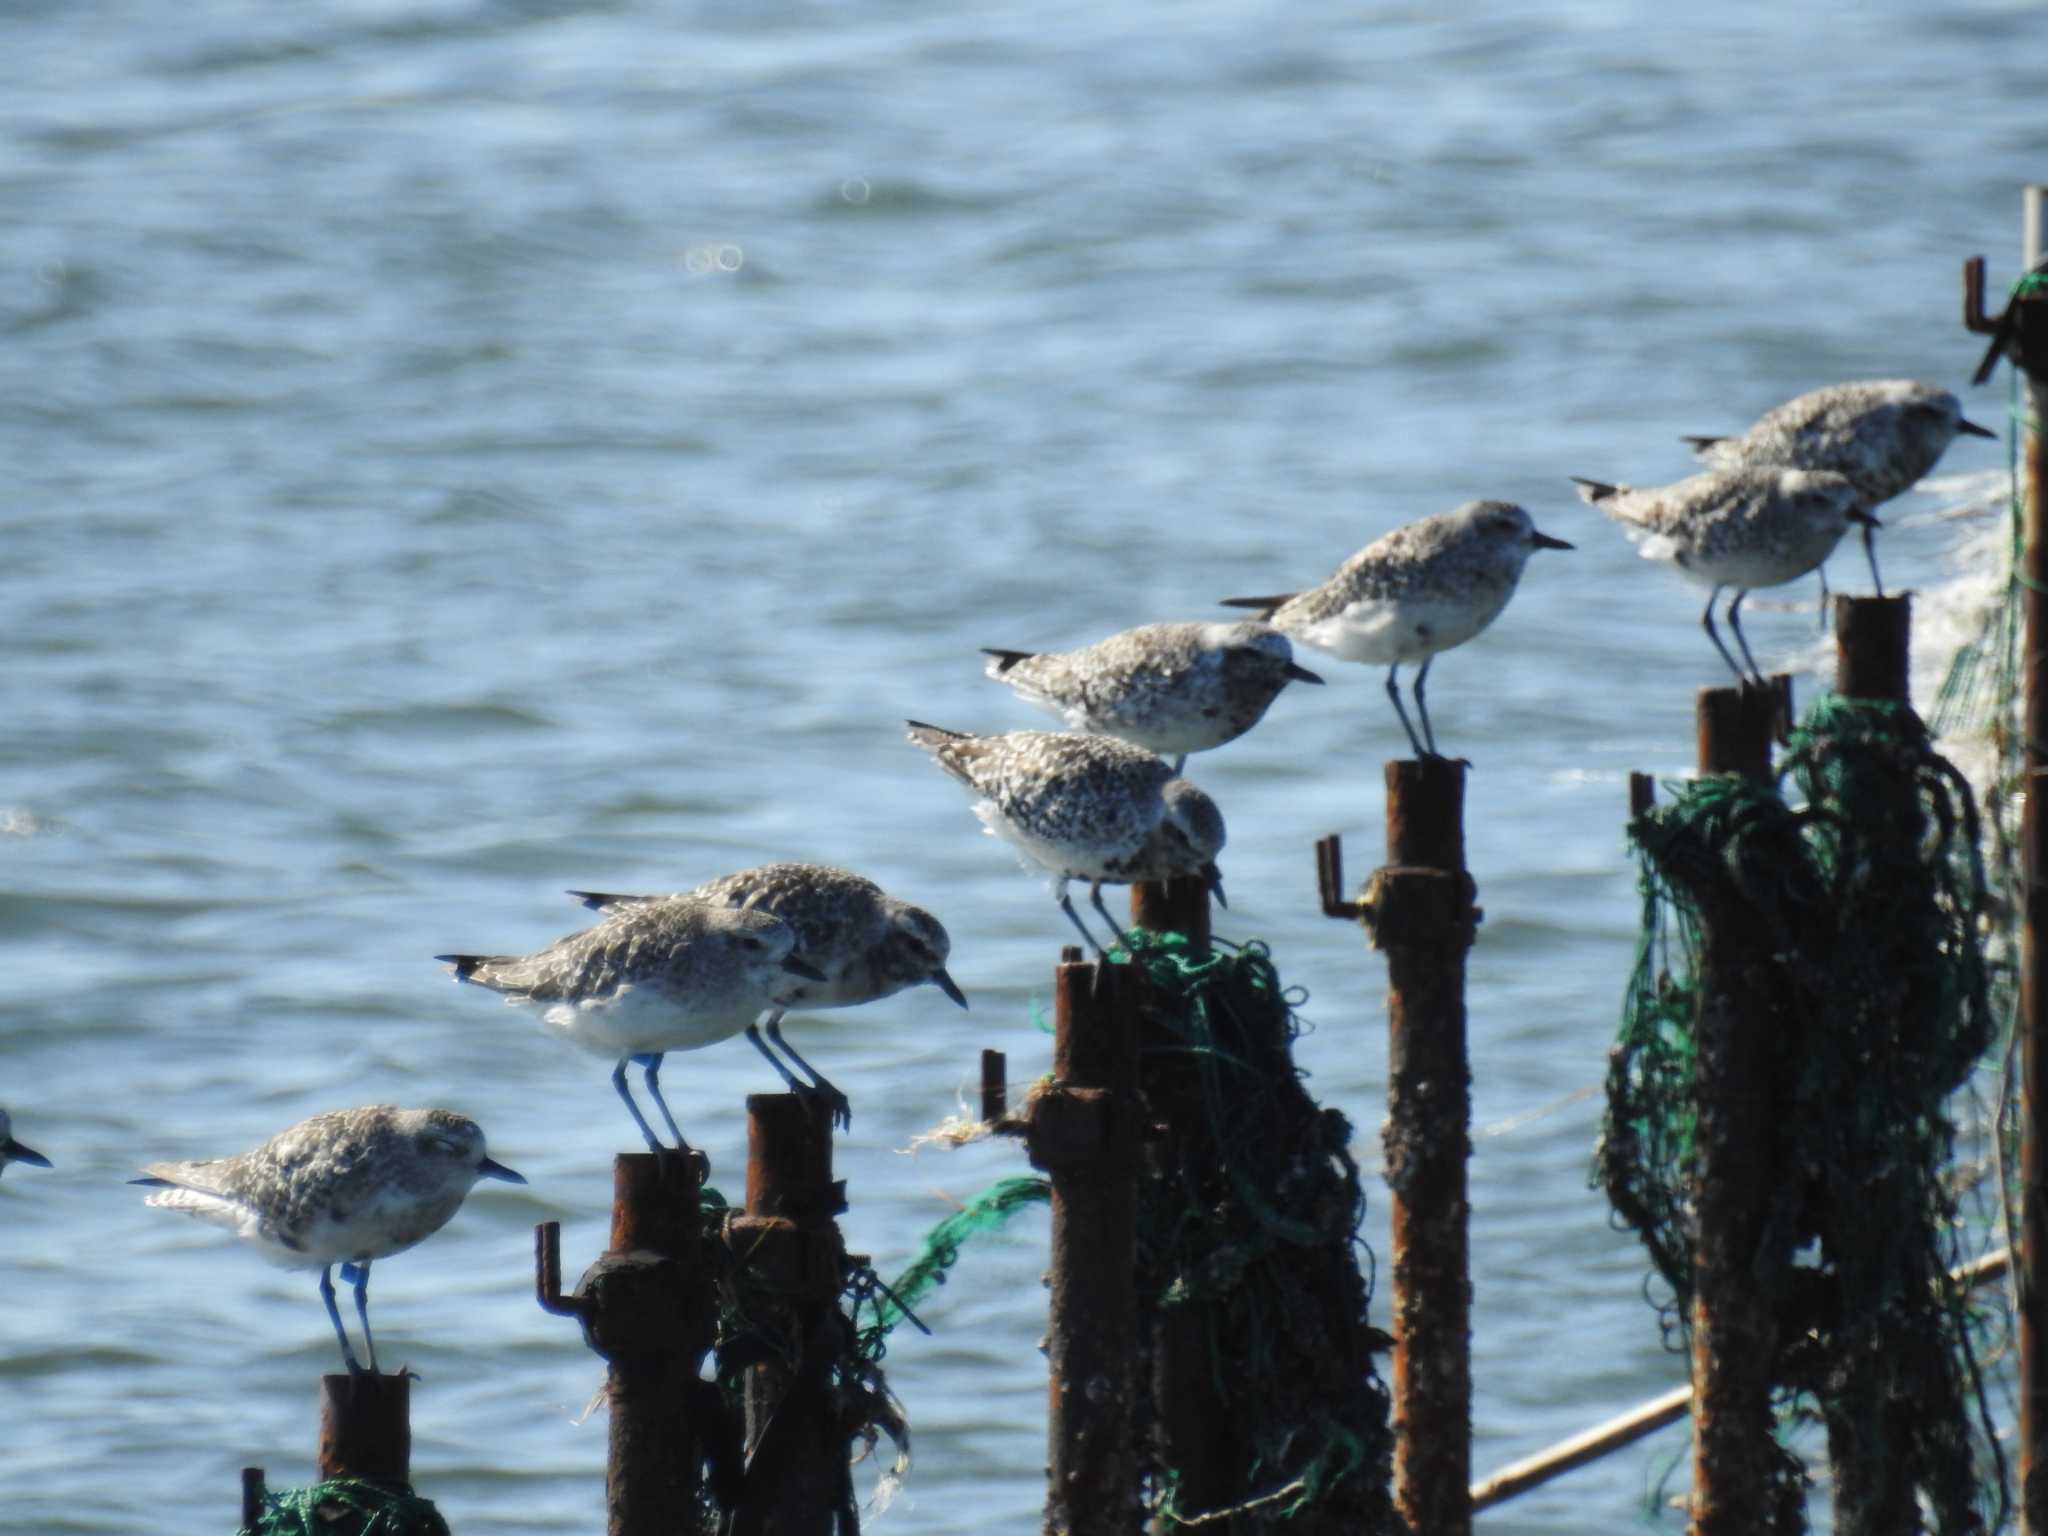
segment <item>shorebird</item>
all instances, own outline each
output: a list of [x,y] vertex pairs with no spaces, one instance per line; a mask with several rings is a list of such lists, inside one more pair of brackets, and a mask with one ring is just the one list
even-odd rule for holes
[[1022,730],[994,736],[973,736],[910,720],[909,739],[929,753],[941,768],[981,796],[974,809],[989,834],[1002,838],[1055,877],[1056,903],[1099,957],[1104,951],[1073,908],[1067,886],[1074,878],[1090,881],[1090,900],[1121,944],[1125,937],[1100,897],[1102,885],[1199,875],[1222,902],[1221,877],[1213,861],[1226,842],[1222,815],[1208,796],[1155,755],[1113,738]]
[[1156,623],[1130,629],[1076,650],[1038,653],[988,648],[987,676],[1008,684],[1019,696],[1064,718],[1070,728],[1114,737],[1173,761],[1176,774],[1184,767],[1186,755],[1233,741],[1257,723],[1290,680],[1321,685],[1322,678],[1295,663],[1289,638],[1265,623]]
[[778,1028],[788,1009],[848,1007],[880,999],[920,983],[932,983],[963,1009],[968,1000],[944,968],[951,944],[946,930],[931,913],[890,896],[872,881],[848,870],[820,864],[781,862],[728,874],[683,893],[666,896],[633,896],[581,891],[570,892],[594,910],[608,913],[632,906],[679,902],[766,912],[788,924],[796,934],[795,957],[820,973],[820,981],[797,983],[783,991],[760,1026],[772,1043],[812,1080],[800,1085],[772,1052],[764,1051],[793,1090],[820,1094],[830,1102],[835,1120],[843,1127],[851,1124],[847,1098],[785,1041]]
[[666,1151],[635,1103],[624,1079],[628,1062],[642,1066],[646,1086],[681,1151],[690,1150],[659,1090],[659,1071],[666,1052],[701,1048],[743,1031],[787,1080],[789,1075],[752,1028],[754,1019],[788,992],[793,977],[822,981],[822,974],[795,956],[796,930],[767,912],[736,910],[688,902],[623,905],[599,922],[528,955],[447,954],[435,957],[452,965],[457,979],[500,992],[509,1003],[536,1009],[549,1030],[588,1051],[615,1059],[612,1084],[653,1152]]
[[251,1151],[214,1160],[150,1162],[133,1183],[153,1188],[146,1205],[181,1211],[227,1228],[275,1265],[321,1270],[319,1288],[350,1374],[362,1374],[336,1304],[331,1269],[339,1263],[344,1283],[352,1285],[370,1362],[368,1373],[378,1370],[367,1310],[367,1285],[372,1261],[403,1251],[440,1229],[452,1217],[478,1179],[489,1177],[524,1184],[524,1178],[486,1155],[484,1134],[474,1121],[448,1110],[372,1106],[317,1114],[275,1135]]
[[[1538,531],[1524,508],[1502,501],[1473,501],[1394,529],[1346,560],[1328,582],[1297,594],[1223,600],[1226,605],[1260,610],[1260,617],[1301,643],[1349,661],[1389,666],[1385,688],[1418,758],[1439,756],[1426,707],[1425,684],[1434,656],[1474,638],[1496,619],[1514,593],[1528,557],[1537,549],[1570,549],[1574,546]],[[1412,687],[1423,732],[1418,736],[1403,705],[1398,685],[1399,666],[1413,661],[1421,664]]]
[[[1639,489],[1577,478],[1581,496],[1619,521],[1644,558],[1668,561],[1690,580],[1710,588],[1702,627],[1739,681],[1764,680],[1739,625],[1739,608],[1750,589],[1780,585],[1812,571],[1828,557],[1850,524],[1862,524],[1867,532],[1881,525],[1865,508],[1854,484],[1836,472],[1771,467],[1744,467],[1708,471],[1663,487]],[[1738,664],[1722,642],[1714,624],[1714,605],[1727,587],[1735,590],[1727,614],[1748,670]]]

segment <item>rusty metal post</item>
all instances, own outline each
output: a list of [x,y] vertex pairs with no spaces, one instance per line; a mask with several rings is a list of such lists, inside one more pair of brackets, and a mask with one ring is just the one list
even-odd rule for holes
[[[1175,1479],[1177,1502],[1182,1510],[1200,1514],[1239,1504],[1252,1493],[1243,1476],[1242,1457],[1232,1452],[1233,1421],[1244,1405],[1230,1403],[1211,1361],[1211,1304],[1185,1303],[1160,1313],[1151,1342],[1153,1371],[1151,1389],[1160,1463]],[[1160,1124],[1160,1161],[1169,1168],[1183,1165],[1182,1143],[1205,1114],[1198,1075],[1164,1026],[1141,1026],[1148,1052],[1140,1058],[1143,1093]],[[1164,882],[1137,882],[1131,886],[1130,913],[1133,925],[1151,932],[1173,932],[1187,935],[1197,952],[1207,952],[1212,936],[1210,891],[1199,877],[1183,877]],[[1240,1522],[1218,1522],[1207,1529],[1226,1536],[1242,1528]]]
[[1026,1143],[1032,1164],[1046,1171],[1052,1187],[1050,1297],[1047,1337],[1050,1422],[1045,1536],[1128,1536],[1138,1528],[1139,1509],[1134,1432],[1138,1338],[1135,1278],[1139,1124],[1136,1099],[1137,1053],[1130,966],[1063,961],[1056,970],[1054,1084],[1034,1100]]
[[[2048,780],[2048,572],[2048,294],[2038,284],[2014,296],[1995,324],[1982,315],[1982,258],[1966,266],[1966,325],[1995,337],[1975,382],[1985,382],[2001,352],[2026,375],[2026,407],[2020,447],[2025,499],[2021,563],[2023,796],[2020,840],[2022,903],[2018,1032],[2021,1044],[2020,1254],[2017,1264],[2021,1529],[2030,1536],[2048,1536],[2048,1124],[2048,953],[2048,822],[2033,788]],[[2024,188],[2023,233],[2026,270],[2038,275],[2048,251],[2048,186]]]
[[265,1476],[263,1467],[243,1467],[241,1474],[240,1520],[238,1531],[252,1531],[263,1515],[266,1498]]
[[1885,597],[1855,597],[1838,593],[1834,600],[1834,625],[1837,638],[1837,663],[1835,692],[1843,697],[1909,703],[1911,592]]
[[849,1325],[839,1306],[847,1258],[834,1217],[845,1208],[843,1185],[833,1181],[831,1108],[822,1097],[761,1093],[748,1096],[747,1212],[728,1224],[730,1249],[746,1270],[748,1285],[768,1300],[787,1352],[748,1367],[745,1390],[747,1461],[745,1488],[731,1527],[734,1536],[831,1536],[843,1516],[853,1517],[848,1432],[838,1421],[831,1395],[831,1371]]
[[1002,1051],[986,1048],[981,1052],[980,1111],[983,1122],[993,1123],[1003,1120],[1007,1113],[1007,1055]]
[[559,1290],[559,1224],[543,1223],[536,1230],[536,1288],[543,1309],[578,1318],[588,1345],[608,1361],[609,1441],[606,1496],[608,1536],[655,1536],[673,1529],[679,1513],[694,1506],[708,1459],[714,1489],[728,1500],[737,1482],[736,1451],[714,1388],[698,1380],[701,1362],[711,1345],[717,1317],[709,1270],[702,1260],[701,1163],[643,1153],[616,1156],[610,1247],[586,1272],[569,1298]]
[[[1750,1536],[1774,1528],[1770,1496],[1774,1450],[1769,1378],[1777,1340],[1769,1277],[1758,1273],[1772,1167],[1770,1043],[1759,1023],[1758,989],[1766,987],[1772,935],[1757,914],[1716,884],[1697,892],[1701,919],[1700,1012],[1697,1025],[1695,1203],[1697,1214],[1691,1330],[1694,1403],[1693,1536]],[[1779,704],[1773,691],[1726,688],[1702,690],[1698,699],[1700,772],[1739,772],[1767,786],[1771,782],[1770,747]]]
[[409,1396],[410,1375],[324,1374],[320,1379],[320,1419],[317,1467],[320,1480],[349,1477],[384,1483],[408,1484],[410,1451]]
[[[1907,1444],[1919,1405],[1898,1394],[1902,1350],[1890,1348],[1846,1362],[1832,1401],[1820,1405],[1828,1430],[1837,1528],[1875,1536],[1911,1536],[1921,1529],[1911,1465],[1903,1456],[1886,1453],[1886,1448]],[[1834,611],[1837,657],[1835,692],[1843,697],[1910,706],[1911,593],[1882,597],[1835,596]],[[1891,833],[1913,844],[1920,834],[1917,790],[1907,769],[1892,788],[1899,824]],[[1879,1417],[1886,1425],[1882,1444],[1870,1446],[1857,1433],[1864,1415]]]
[[1386,1175],[1391,1193],[1394,1468],[1395,1505],[1412,1530],[1436,1536],[1464,1536],[1471,1531],[1471,1457],[1470,1294],[1467,1172],[1471,1104],[1464,993],[1466,957],[1479,917],[1465,864],[1462,819],[1464,764],[1450,759],[1430,758],[1387,763],[1387,865],[1374,872],[1363,901],[1375,944],[1388,959],[1389,1107],[1384,1136]]
[[1211,936],[1210,890],[1200,877],[1180,877],[1164,882],[1140,882],[1132,884],[1130,894],[1130,915],[1133,925],[1154,933],[1177,932],[1188,936],[1198,950],[1207,950]]

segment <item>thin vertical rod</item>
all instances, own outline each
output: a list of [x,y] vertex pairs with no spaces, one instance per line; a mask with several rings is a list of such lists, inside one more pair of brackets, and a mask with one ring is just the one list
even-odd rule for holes
[[[2021,1238],[2017,1279],[2020,1374],[2020,1455],[2018,1472],[2023,1504],[2022,1529],[2031,1536],[2048,1536],[2048,1490],[2039,1474],[2048,1433],[2048,1129],[2041,1122],[2048,1109],[2048,1035],[2042,1018],[2048,995],[2048,824],[2035,792],[2048,768],[2048,670],[2043,653],[2048,644],[2048,432],[2048,359],[2031,359],[2022,436],[2024,494],[2022,571],[2023,805],[2020,842],[2023,887],[2019,1016],[2022,1079]],[[2024,188],[2023,227],[2026,264],[2030,272],[2048,252],[2048,187]],[[2048,297],[2013,298],[2013,304],[2048,305]],[[2021,330],[2048,335],[2048,326],[2023,324]]]

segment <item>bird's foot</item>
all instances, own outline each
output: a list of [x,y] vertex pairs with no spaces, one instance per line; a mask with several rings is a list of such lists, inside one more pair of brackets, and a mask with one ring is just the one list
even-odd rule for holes
[[807,1098],[821,1099],[829,1106],[831,1123],[841,1131],[851,1130],[851,1109],[850,1102],[845,1094],[829,1083],[821,1082],[816,1084],[799,1086],[798,1093]]

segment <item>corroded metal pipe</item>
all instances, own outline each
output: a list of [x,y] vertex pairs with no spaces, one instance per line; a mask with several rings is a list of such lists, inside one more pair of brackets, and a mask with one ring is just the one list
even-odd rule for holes
[[410,1479],[409,1376],[364,1373],[324,1374],[320,1379],[320,1419],[317,1467],[320,1480],[350,1477],[385,1483],[407,1484]]
[[1395,1503],[1411,1529],[1435,1536],[1467,1536],[1471,1529],[1471,1408],[1468,1162],[1471,1100],[1464,997],[1466,955],[1479,917],[1464,860],[1462,819],[1464,764],[1430,758],[1387,763],[1387,859],[1370,882],[1363,906],[1376,943],[1388,959],[1389,1105],[1384,1137],[1386,1173],[1391,1192],[1392,1371]]
[[[1771,1124],[1772,1082],[1764,963],[1773,947],[1767,924],[1720,881],[1694,892],[1701,918],[1700,1009],[1697,1025],[1695,1199],[1697,1215],[1691,1325],[1694,1398],[1693,1536],[1749,1536],[1774,1528],[1770,1503],[1774,1448],[1770,1390],[1777,1339],[1770,1276],[1758,1273],[1773,1169]],[[1765,784],[1771,782],[1770,750],[1778,706],[1774,695],[1754,688],[1702,689],[1699,699],[1699,771],[1741,773]]]
[[730,1529],[739,1536],[830,1536],[851,1497],[847,1429],[837,1420],[830,1376],[849,1325],[838,1307],[847,1258],[834,1217],[845,1208],[844,1187],[833,1179],[831,1113],[824,1098],[784,1093],[748,1096],[747,1212],[728,1223],[728,1239],[734,1256],[747,1270],[747,1284],[769,1307],[775,1329],[788,1342],[789,1350],[748,1367],[745,1388],[747,1462],[745,1488]]
[[711,1345],[717,1315],[708,1266],[702,1263],[701,1162],[642,1153],[616,1156],[610,1247],[586,1272],[570,1297],[560,1293],[559,1224],[543,1223],[536,1230],[536,1292],[543,1309],[578,1319],[588,1345],[606,1359],[609,1424],[606,1494],[608,1536],[652,1536],[672,1529],[678,1510],[694,1507],[708,1459],[715,1489],[730,1495],[737,1483],[736,1454],[730,1454],[716,1393],[699,1380],[701,1362]]
[[1132,969],[1126,965],[1062,962],[1055,975],[1054,1083],[1034,1099],[1026,1142],[1032,1163],[1047,1172],[1051,1186],[1050,1302],[1046,1349],[1049,1363],[1049,1454],[1045,1536],[1126,1536],[1138,1527],[1138,1485],[1134,1434],[1138,1344],[1135,1277],[1139,1123],[1136,1103],[1137,1051],[1131,995]]

